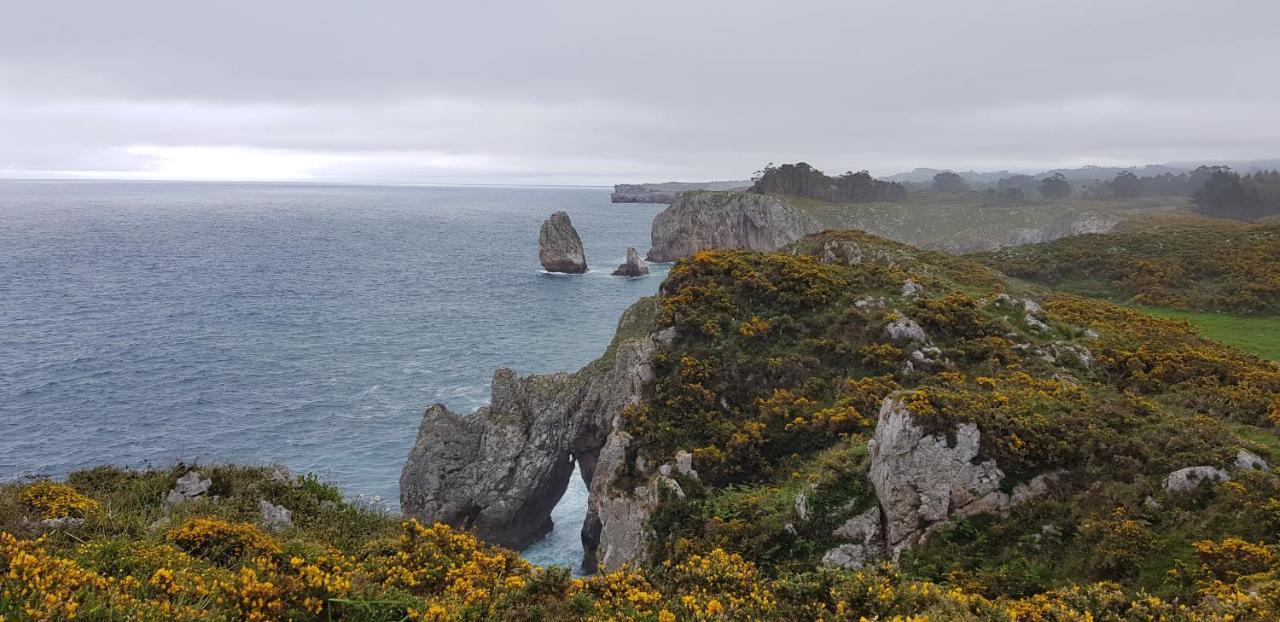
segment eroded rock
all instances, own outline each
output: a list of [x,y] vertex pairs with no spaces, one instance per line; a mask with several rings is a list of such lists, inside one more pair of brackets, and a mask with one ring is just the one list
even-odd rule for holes
[[885,334],[893,341],[899,343],[905,343],[910,342],[919,343],[923,343],[927,341],[927,335],[921,326],[913,320],[904,316],[891,321],[885,328]]
[[1193,466],[1171,472],[1163,481],[1163,487],[1167,492],[1178,493],[1192,491],[1207,483],[1214,483],[1228,481],[1231,476],[1223,469],[1211,466]]
[[259,499],[259,506],[262,526],[268,531],[275,532],[284,531],[292,526],[291,511],[282,506],[273,504],[265,499]]
[[634,247],[628,247],[626,261],[617,268],[612,274],[616,276],[636,277],[650,274],[646,262],[640,259]]
[[539,235],[539,260],[544,269],[550,272],[571,273],[586,273],[587,267],[583,245],[566,212],[559,211],[554,213],[542,224]]

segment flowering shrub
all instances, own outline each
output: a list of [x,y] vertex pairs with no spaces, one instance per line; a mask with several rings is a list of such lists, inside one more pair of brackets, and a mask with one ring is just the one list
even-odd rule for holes
[[42,480],[23,487],[19,493],[19,501],[28,508],[37,512],[44,518],[49,519],[68,518],[66,517],[82,518],[99,507],[97,502],[81,494],[70,486],[46,480]]

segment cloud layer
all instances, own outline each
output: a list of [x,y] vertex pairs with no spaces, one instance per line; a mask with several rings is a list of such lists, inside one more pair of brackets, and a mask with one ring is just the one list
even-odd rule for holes
[[7,6],[0,34],[0,175],[488,183],[611,183],[616,181],[743,178],[766,162],[804,159],[833,172],[864,167],[882,175],[913,166],[999,168],[1280,157],[1280,88],[1273,65],[1280,53],[1280,3],[1264,0],[1211,4],[1179,0],[1058,3],[996,0],[967,2],[599,2],[341,2],[286,0],[205,4],[142,0],[114,3],[80,0]]

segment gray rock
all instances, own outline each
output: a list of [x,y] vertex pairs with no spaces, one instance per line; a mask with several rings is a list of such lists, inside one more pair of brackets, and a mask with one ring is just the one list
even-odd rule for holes
[[760,251],[774,251],[807,234],[822,230],[822,226],[778,197],[754,193],[693,191],[683,193],[665,210],[654,218],[651,230],[652,247],[646,257],[651,262],[671,262],[705,249],[740,249]]
[[271,468],[270,477],[273,481],[284,484],[292,488],[300,488],[302,483],[301,480],[293,475],[285,465],[276,465]]
[[626,261],[617,268],[612,274],[616,276],[636,277],[650,274],[647,264],[640,259],[634,247],[628,247]]
[[260,499],[259,504],[262,525],[267,530],[273,532],[278,532],[292,527],[291,515],[291,511],[281,506],[273,504],[265,499]]
[[1051,328],[1045,323],[1031,315],[1028,315],[1024,318],[1029,328],[1038,332],[1046,332]]
[[1014,489],[1013,497],[999,490],[1005,476],[992,459],[975,464],[980,444],[980,431],[974,423],[961,424],[955,432],[955,445],[948,444],[947,435],[927,435],[904,403],[890,396],[882,402],[874,435],[869,444],[871,463],[868,476],[876,492],[883,518],[885,546],[893,553],[915,545],[953,516],[968,516],[1006,511],[1015,503],[1026,501],[1047,491],[1052,476],[1046,475]]
[[1205,482],[1213,483],[1227,481],[1231,478],[1225,470],[1210,466],[1195,466],[1181,469],[1172,472],[1163,480],[1163,487],[1167,492],[1176,493],[1188,492],[1196,489]]
[[1039,304],[1032,300],[1028,299],[1023,299],[1022,304],[1026,313],[1036,315],[1040,315],[1043,313],[1043,309]]
[[802,522],[807,522],[809,518],[808,496],[806,491],[802,491],[796,494],[794,501],[794,508],[797,518]]
[[874,547],[869,547],[859,544],[844,544],[829,550],[825,553],[821,561],[824,565],[840,567],[848,569],[861,569],[868,563],[879,557],[880,551]]
[[210,479],[204,478],[200,472],[192,470],[177,479],[174,488],[170,490],[162,501],[162,505],[166,510],[186,501],[203,497],[211,487],[212,483]]
[[903,284],[901,288],[901,295],[905,297],[916,297],[924,292],[924,287],[921,285],[908,278]]
[[677,182],[630,184],[616,184],[610,198],[612,203],[670,203],[684,192],[695,190],[738,190],[748,188],[752,185],[751,181],[744,180],[740,181],[710,182]]
[[692,468],[692,461],[693,457],[691,453],[687,451],[681,450],[675,454],[675,462],[677,470],[680,474],[692,477],[697,480],[697,471]]
[[913,320],[907,317],[903,316],[889,323],[885,329],[885,333],[892,341],[902,343],[910,342],[921,343],[926,342],[927,338],[925,332],[921,326]]
[[1095,329],[1090,328],[1084,330],[1083,335],[1089,339],[1094,340],[1099,339],[1100,335]]
[[39,525],[43,528],[52,530],[76,527],[83,525],[85,522],[85,518],[65,516],[67,517],[50,518],[39,521]]
[[539,260],[544,269],[550,272],[573,273],[586,273],[587,267],[583,246],[580,237],[572,225],[567,213],[559,211],[552,214],[542,225],[539,234]]
[[1271,470],[1271,466],[1261,457],[1254,453],[1244,449],[1240,449],[1237,454],[1234,466],[1239,469],[1269,471]]
[[851,518],[834,530],[834,536],[855,541],[865,545],[883,546],[883,522],[880,507],[877,505],[858,515]]

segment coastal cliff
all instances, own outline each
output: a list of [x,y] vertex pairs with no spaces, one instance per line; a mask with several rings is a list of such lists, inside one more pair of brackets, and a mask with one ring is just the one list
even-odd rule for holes
[[732,190],[744,190],[752,184],[748,181],[724,181],[720,182],[675,182],[632,184],[616,184],[610,198],[612,203],[658,203],[667,204],[671,203],[683,192],[698,190],[727,191]]
[[823,229],[819,222],[795,209],[787,202],[775,196],[751,193],[697,191],[684,193],[669,207],[654,218],[651,230],[652,247],[647,254],[647,261],[671,262],[705,249],[738,249],[760,251],[773,251],[808,234]]
[[[578,372],[520,377],[507,368],[494,373],[491,404],[470,415],[455,414],[439,403],[427,408],[399,482],[402,510],[423,520],[472,529],[485,541],[521,549],[552,530],[550,513],[566,489],[576,464],[592,493],[605,489],[617,465],[605,446],[619,444],[618,420],[623,409],[640,401],[645,384],[653,378],[649,360],[663,335],[651,335],[657,301],[648,297],[634,304],[622,316],[614,341],[603,356]],[[590,519],[590,542],[598,542],[607,524],[597,516]],[[585,549],[587,568],[595,568],[595,546]],[[611,530],[603,536],[613,539],[619,530],[608,521]],[[593,493],[592,508],[599,497]]]

